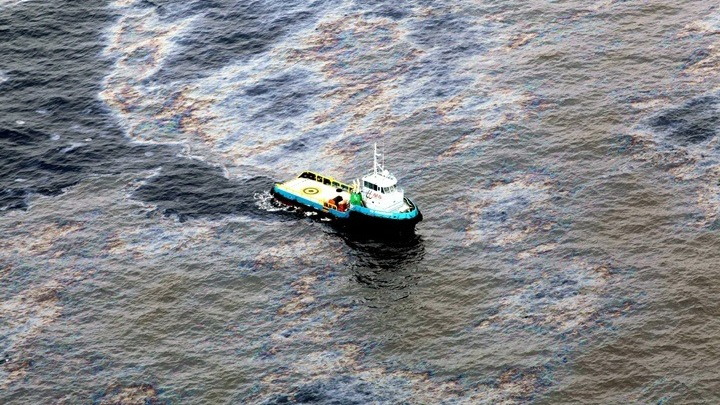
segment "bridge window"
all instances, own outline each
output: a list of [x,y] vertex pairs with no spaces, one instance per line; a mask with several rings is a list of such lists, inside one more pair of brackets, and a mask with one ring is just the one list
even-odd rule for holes
[[372,190],[379,191],[381,190],[381,188],[374,184],[366,181],[364,183],[364,187]]

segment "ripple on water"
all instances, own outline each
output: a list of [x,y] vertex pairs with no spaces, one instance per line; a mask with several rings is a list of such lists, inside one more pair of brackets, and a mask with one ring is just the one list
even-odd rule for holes
[[701,81],[717,77],[718,70],[720,70],[720,40],[715,39],[720,32],[720,12],[714,11],[704,19],[695,21],[685,26],[683,30],[677,35],[681,38],[686,37],[700,37],[710,39],[710,43],[703,47],[693,50],[688,57],[684,66],[684,72],[696,81]]
[[696,203],[704,216],[697,225],[706,226],[714,223],[720,210],[720,183],[720,154],[718,145],[717,126],[720,122],[720,97],[716,94],[709,94],[694,98],[679,105],[669,105],[650,114],[644,121],[637,125],[632,134],[632,153],[636,159],[648,162],[666,171],[679,180],[693,184],[697,189]]
[[[551,173],[519,170],[491,174],[489,183],[470,185],[456,195],[460,208],[441,216],[463,224],[454,235],[427,250],[433,255],[445,247],[496,260],[506,266],[492,276],[500,282],[487,297],[472,297],[470,309],[485,307],[451,339],[468,339],[495,348],[527,344],[539,349],[522,363],[469,370],[473,376],[438,377],[429,366],[409,366],[406,358],[378,361],[378,350],[386,341],[382,335],[368,339],[358,321],[390,309],[387,301],[403,299],[420,288],[422,272],[413,272],[427,257],[424,241],[396,250],[402,258],[389,257],[388,251],[334,234],[330,228],[311,221],[256,221],[242,205],[273,211],[250,170],[291,171],[312,167],[342,173],[365,142],[387,136],[409,136],[397,128],[413,124],[440,133],[440,165],[454,161],[460,165],[501,134],[517,133],[538,102],[533,91],[500,83],[501,61],[541,39],[541,35],[472,4],[397,7],[348,3],[331,12],[317,11],[280,35],[264,36],[256,50],[235,54],[207,53],[212,61],[190,72],[203,74],[171,75],[194,59],[182,57],[198,41],[192,31],[205,29],[204,18],[219,12],[217,4],[192,3],[181,13],[146,1],[123,0],[112,3],[119,16],[107,33],[106,55],[114,61],[100,94],[133,140],[140,143],[184,143],[183,157],[194,156],[228,166],[226,171],[202,171],[190,162],[173,174],[160,170],[134,178],[131,174],[85,179],[67,194],[51,199],[38,196],[30,214],[1,217],[9,222],[0,277],[20,286],[0,308],[13,327],[3,347],[11,356],[0,377],[8,386],[25,376],[34,379],[28,348],[44,329],[66,321],[66,329],[76,331],[71,323],[89,314],[98,318],[81,326],[91,339],[78,349],[107,351],[109,365],[76,386],[101,390],[96,402],[158,402],[164,391],[148,384],[114,383],[118,378],[165,387],[178,384],[224,386],[233,381],[227,392],[246,402],[518,403],[531,401],[551,388],[556,373],[586,340],[611,328],[615,319],[633,310],[634,302],[623,287],[631,278],[613,265],[563,248],[557,238],[567,220],[556,199],[564,197]],[[713,142],[714,104],[700,98],[692,107],[665,110],[650,125],[651,141],[690,153]],[[63,320],[63,309],[74,304],[63,295],[74,281],[92,276],[95,268],[102,272],[102,281],[120,286],[122,292]],[[101,327],[103,338],[133,335],[125,353],[94,342]],[[158,345],[176,357],[192,351],[204,357],[166,365],[156,359]],[[592,12],[571,10],[558,19],[575,20]],[[699,52],[692,60],[702,65],[712,54]],[[355,286],[378,295],[347,294]],[[57,364],[38,352],[47,370]],[[176,339],[160,346],[156,339],[171,336]],[[79,363],[86,360],[82,355],[70,354]],[[115,304],[123,314],[104,308]],[[233,35],[219,39],[233,45]],[[138,321],[133,309],[149,320]],[[150,354],[138,354],[148,343]],[[76,343],[76,336],[58,338]],[[224,328],[208,332],[214,323]]]
[[[247,164],[279,170],[298,171],[310,165],[316,169],[344,173],[348,159],[355,158],[359,137],[368,140],[387,133],[415,115],[435,110],[442,125],[466,126],[471,134],[460,139],[452,150],[471,148],[479,137],[490,137],[502,126],[521,117],[530,98],[530,94],[509,89],[499,91],[491,85],[492,77],[482,76],[488,66],[478,66],[478,58],[493,50],[505,54],[507,39],[496,30],[500,24],[492,18],[469,19],[452,8],[432,10],[439,24],[423,30],[421,23],[427,20],[426,10],[416,9],[406,22],[352,10],[329,13],[315,24],[302,23],[295,33],[276,40],[266,51],[220,67],[201,78],[156,82],[153,78],[167,63],[168,55],[187,51],[175,48],[188,33],[186,28],[194,23],[193,16],[172,22],[159,19],[155,10],[140,7],[138,2],[125,2],[120,7],[127,15],[112,28],[107,53],[118,59],[106,82],[101,96],[122,118],[130,137],[141,142],[188,142],[197,153],[229,165]],[[461,36],[452,40],[465,50],[454,56],[456,63],[442,63],[445,42],[433,41],[429,32],[443,27],[455,27],[434,33],[446,38],[462,32]],[[493,63],[494,58],[488,57],[481,63]],[[459,81],[448,82],[450,77],[459,77]]]
[[579,261],[568,263],[561,263],[557,268],[537,269],[527,269],[522,274],[522,286],[500,299],[497,307],[490,310],[491,315],[479,322],[478,329],[484,333],[517,333],[517,329],[527,329],[540,334],[551,333],[555,339],[564,340],[573,335],[581,335],[587,329],[607,321],[607,312],[616,311],[625,312],[630,309],[631,301],[612,295],[621,290],[620,283],[627,281],[627,272],[607,265],[591,265]]
[[3,324],[3,335],[0,339],[0,348],[4,356],[2,368],[0,372],[0,387],[7,389],[8,385],[25,377],[36,356],[28,347],[33,340],[38,338],[46,328],[60,317],[63,306],[59,296],[71,285],[81,281],[92,275],[93,270],[83,265],[67,266],[67,257],[72,246],[82,246],[84,238],[78,236],[85,227],[80,223],[47,225],[43,223],[31,223],[19,218],[6,222],[6,237],[0,243],[0,248],[4,253],[3,270],[0,274],[0,281],[9,288],[3,295],[0,307],[0,318]]
[[135,404],[152,405],[161,405],[166,403],[158,398],[158,392],[151,384],[133,384],[125,386],[118,384],[113,384],[95,399],[93,403],[97,405]]
[[8,8],[19,5],[28,1],[29,0],[0,0],[0,7],[6,7]]
[[[209,148],[214,153],[223,155],[226,162],[253,162],[258,165],[276,164],[280,154],[299,153],[305,158],[317,159],[315,149],[332,146],[332,141],[352,130],[353,123],[373,115],[373,111],[365,111],[384,97],[387,82],[408,70],[406,59],[412,57],[412,48],[400,42],[397,24],[384,19],[368,22],[358,15],[320,24],[317,31],[299,40],[304,45],[298,49],[294,42],[277,44],[274,52],[223,68],[217,73],[194,83],[159,87],[133,81],[135,69],[152,72],[144,62],[133,69],[130,53],[136,46],[133,39],[117,38],[118,48],[126,50],[107,84],[106,97],[117,110],[131,112],[125,115],[131,138],[156,142],[184,140]],[[145,33],[149,40],[157,41],[158,32],[173,37],[159,22],[151,18],[141,24],[132,26]],[[169,46],[169,38],[155,47],[157,55],[150,59],[149,67],[156,70],[163,59],[160,50]],[[316,162],[321,167],[327,166],[327,158]],[[382,44],[390,41],[389,49]],[[298,140],[298,133],[305,134]]]
[[[558,194],[551,176],[540,174],[520,174],[507,176],[488,185],[469,189],[464,196],[468,223],[463,236],[465,246],[479,244],[501,248],[509,248],[522,242],[528,238],[548,233],[559,226],[560,215],[554,207],[553,200]],[[538,246],[532,248],[536,250],[551,250],[551,243],[542,248]]]

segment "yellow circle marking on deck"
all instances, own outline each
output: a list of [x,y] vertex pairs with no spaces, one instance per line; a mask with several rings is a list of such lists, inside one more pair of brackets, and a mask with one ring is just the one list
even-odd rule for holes
[[316,188],[312,187],[307,187],[308,188],[304,188],[302,191],[304,194],[313,195],[318,193],[320,191]]

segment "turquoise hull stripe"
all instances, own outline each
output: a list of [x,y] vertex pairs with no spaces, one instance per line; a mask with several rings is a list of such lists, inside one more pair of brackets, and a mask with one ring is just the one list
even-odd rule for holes
[[413,211],[402,213],[389,213],[373,210],[366,207],[351,205],[350,210],[365,215],[372,217],[379,218],[394,220],[410,220],[418,216],[419,212],[416,206]]
[[349,217],[351,211],[371,217],[400,221],[405,220],[410,220],[416,218],[419,214],[417,207],[412,211],[404,213],[387,213],[370,209],[369,208],[355,205],[350,205],[349,211],[341,212],[331,208],[327,208],[316,202],[307,199],[303,197],[278,188],[274,186],[274,192],[291,201],[295,201],[301,204],[312,208],[319,211],[329,213],[336,217],[345,219]]

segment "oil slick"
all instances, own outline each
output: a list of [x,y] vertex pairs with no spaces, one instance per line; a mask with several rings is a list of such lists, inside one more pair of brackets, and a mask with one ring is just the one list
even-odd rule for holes
[[511,177],[492,183],[487,188],[477,189],[470,189],[470,195],[465,197],[467,201],[467,213],[470,223],[467,227],[463,238],[466,246],[472,246],[478,244],[503,248],[517,243],[538,232],[545,233],[557,227],[558,218],[553,218],[553,212],[551,206],[551,200],[557,191],[553,189],[553,182],[551,177],[540,174],[520,174],[515,178]]
[[646,117],[635,129],[632,135],[632,152],[635,159],[650,163],[665,171],[678,180],[693,186],[697,195],[695,202],[702,213],[699,217],[695,225],[705,227],[713,225],[717,219],[720,208],[720,183],[720,155],[718,151],[717,125],[720,121],[720,99],[716,93],[697,97],[680,105],[670,105],[650,113]]
[[[27,211],[3,213],[0,279],[13,287],[0,306],[0,317],[12,326],[2,344],[8,360],[0,371],[0,386],[22,391],[62,364],[67,375],[93,378],[76,383],[82,395],[92,386],[98,402],[183,400],[270,403],[347,400],[358,402],[482,403],[529,402],[564,384],[563,377],[590,342],[598,341],[639,306],[631,272],[604,251],[582,251],[565,243],[573,221],[581,216],[563,177],[575,167],[547,167],[554,162],[538,153],[549,135],[532,133],[533,119],[559,106],[543,97],[536,82],[516,82],[504,72],[521,53],[550,58],[573,29],[592,31],[591,16],[620,4],[611,2],[559,12],[546,31],[516,23],[516,11],[476,3],[402,6],[344,3],[339,6],[288,4],[300,21],[253,49],[235,50],[199,68],[182,57],[206,25],[204,4],[157,6],[148,1],[124,0],[111,3],[116,17],[107,31],[104,57],[112,62],[99,94],[134,144],[179,145],[178,167],[84,177],[62,196],[29,196]],[[402,168],[423,192],[434,217],[410,245],[377,250],[372,241],[355,240],[319,222],[284,217],[268,201],[266,179],[311,168],[340,175],[357,174],[351,165],[370,142],[386,138],[419,154],[404,158]],[[711,178],[715,135],[682,137],[686,122],[715,126],[713,97],[672,105],[663,98],[636,107],[651,110],[627,147],[641,159],[681,156],[668,170],[689,180]],[[713,53],[696,53],[685,73],[702,74],[712,67]],[[422,328],[406,332],[393,329],[392,316],[417,319]],[[89,133],[94,141],[69,145],[62,155],[68,157],[101,139]],[[535,351],[520,359],[510,351],[529,342]],[[425,352],[397,345],[400,340],[434,347]],[[370,333],[372,320],[383,325],[382,333]],[[202,387],[190,393],[182,390],[189,382]],[[700,24],[693,34],[713,30]],[[508,360],[486,359],[499,352]],[[95,340],[113,341],[112,350]],[[481,344],[485,351],[463,351]],[[141,149],[149,157],[160,149]],[[421,362],[422,356],[443,358]]]
[[[118,1],[114,5],[123,15],[108,34],[109,44],[104,51],[107,56],[116,60],[113,70],[106,78],[100,96],[121,118],[128,135],[136,141],[150,143],[173,143],[183,141],[178,132],[178,126],[187,118],[184,112],[192,109],[192,105],[187,105],[184,99],[176,96],[170,100],[158,100],[156,95],[161,89],[151,86],[151,77],[160,70],[173,49],[174,41],[179,33],[184,32],[193,20],[189,19],[168,23],[161,21],[154,9],[142,7],[142,1]],[[168,113],[168,109],[162,107],[169,102],[180,112],[173,114]]]
[[[84,229],[81,223],[30,226],[20,218],[8,221],[6,217],[3,222],[9,234],[16,235],[0,242],[0,247],[4,252],[1,264],[0,280],[9,288],[0,305],[0,319],[3,323],[4,333],[0,348],[5,357],[0,372],[0,387],[7,389],[9,384],[25,378],[32,365],[34,356],[27,348],[32,341],[42,335],[46,328],[59,318],[63,308],[60,296],[68,287],[83,280],[92,275],[93,270],[83,266],[67,266],[74,261],[68,251],[78,240],[76,235]],[[36,270],[28,272],[28,266],[37,266],[41,269],[52,269],[48,275],[37,274]],[[15,214],[7,214],[11,217]]]
[[[494,130],[522,115],[529,96],[514,90],[498,91],[488,88],[493,79],[480,74],[492,60],[491,56],[478,59],[492,50],[502,54],[505,42],[502,36],[486,36],[498,23],[490,19],[469,20],[456,10],[439,8],[432,11],[432,19],[449,22],[453,30],[442,35],[453,36],[460,27],[467,29],[458,39],[477,51],[460,56],[457,80],[467,82],[459,93],[448,94],[438,86],[447,80],[449,66],[435,66],[444,51],[442,45],[422,31],[427,10],[413,10],[404,22],[349,10],[341,15],[336,11],[277,42],[267,51],[228,64],[199,78],[179,82],[154,80],[172,54],[185,52],[177,46],[200,17],[187,17],[177,21],[161,19],[154,8],[147,8],[142,1],[122,1],[115,6],[124,14],[110,31],[106,54],[117,61],[100,95],[121,118],[129,136],[136,141],[165,143],[182,142],[209,160],[227,164],[232,175],[242,165],[294,172],[305,170],[309,164],[316,170],[344,174],[346,161],[357,154],[356,137],[371,139],[395,129],[414,117],[435,110],[442,126],[470,128],[481,137],[491,136]],[[462,137],[451,150],[469,148],[476,139]],[[423,105],[417,105],[418,95],[429,92],[438,94]],[[280,159],[288,153],[296,159]],[[420,33],[410,34],[410,28],[418,29]]]
[[[487,72],[501,67],[497,59],[522,50],[541,36],[537,32],[518,34],[505,30],[502,15],[468,19],[462,7],[410,8],[401,22],[383,13],[367,13],[349,8],[309,22],[269,46],[267,51],[236,59],[196,77],[169,82],[154,79],[162,74],[197,20],[190,16],[174,21],[136,1],[115,2],[122,16],[110,31],[106,54],[116,61],[100,95],[120,118],[131,140],[146,143],[181,143],[187,146],[183,153],[225,166],[230,180],[247,170],[294,172],[309,168],[346,175],[346,162],[359,154],[361,142],[389,136],[407,140],[415,129],[439,128],[452,134],[436,162],[441,166],[453,160],[470,158],[502,135],[516,136],[516,128],[531,118],[540,102],[531,89],[497,85]],[[241,400],[265,403],[353,398],[358,401],[487,403],[529,401],[552,385],[552,372],[564,364],[539,358],[535,367],[507,366],[502,372],[480,373],[483,383],[432,377],[432,370],[377,363],[372,348],[383,344],[354,339],[343,331],[372,306],[330,298],[346,287],[338,269],[351,267],[356,259],[337,241],[327,241],[322,234],[315,240],[300,240],[255,252],[251,246],[238,270],[249,278],[276,278],[276,290],[262,292],[268,307],[254,309],[254,320],[228,323],[224,340],[229,347],[250,347],[254,350],[248,366],[263,371],[252,389],[245,389]],[[493,257],[506,256],[524,265],[550,259],[552,264],[539,273],[528,269],[526,287],[518,287],[494,301],[494,313],[470,331],[479,336],[491,329],[526,334],[535,329],[551,333],[550,348],[566,335],[572,350],[610,315],[605,297],[617,295],[615,279],[605,267],[566,263],[554,256],[559,244],[554,239],[566,218],[552,202],[561,194],[552,175],[517,169],[495,182],[474,186],[461,194],[462,213],[447,211],[448,219],[465,223],[454,243],[464,248],[491,247]],[[211,241],[218,244],[218,222],[193,220],[180,224],[166,218],[154,226],[113,232],[107,250],[110,255],[148,260],[161,257],[169,251],[186,254],[191,248]],[[452,64],[439,63],[446,51],[444,38],[459,42],[457,60]],[[266,211],[274,210],[256,193],[255,204]],[[439,35],[429,28],[434,24],[448,24]],[[318,262],[320,257],[334,257],[333,262]],[[566,353],[557,348],[554,357]]]

